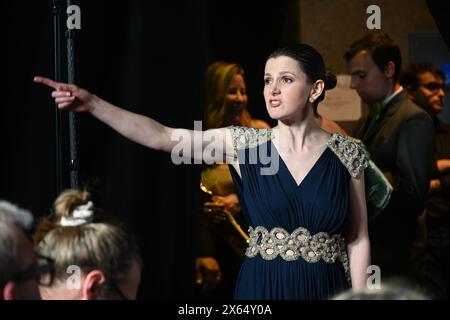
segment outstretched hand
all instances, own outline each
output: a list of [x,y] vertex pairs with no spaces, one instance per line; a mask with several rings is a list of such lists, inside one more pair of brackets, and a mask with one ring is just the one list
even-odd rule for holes
[[77,112],[89,112],[93,109],[92,102],[94,95],[87,91],[72,84],[57,82],[51,79],[39,76],[35,76],[33,80],[37,83],[40,83],[55,89],[52,93],[52,96],[60,109],[68,109]]

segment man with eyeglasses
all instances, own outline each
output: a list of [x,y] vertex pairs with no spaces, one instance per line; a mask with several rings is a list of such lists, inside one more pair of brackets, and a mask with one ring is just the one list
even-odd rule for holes
[[402,73],[400,80],[401,85],[407,90],[410,99],[420,107],[429,113],[435,121],[440,122],[436,117],[443,109],[443,99],[445,96],[445,86],[444,82],[445,78],[444,74],[434,66],[428,63],[420,63],[418,64],[413,64],[407,67]]
[[0,201],[0,300],[35,300],[40,299],[38,287],[38,281],[43,273],[49,274],[51,267],[51,262],[43,258],[39,258],[35,251],[32,243],[24,230],[32,226],[33,220],[32,216],[28,211],[20,209],[16,206],[6,201]]
[[426,63],[410,65],[403,71],[400,82],[407,91],[410,98],[433,118],[436,132],[435,145],[435,159],[432,169],[432,178],[430,182],[429,194],[424,215],[425,233],[425,238],[417,243],[417,270],[425,282],[436,295],[436,298],[449,299],[450,281],[450,125],[442,122],[437,116],[443,109],[445,93],[445,75],[432,64]]

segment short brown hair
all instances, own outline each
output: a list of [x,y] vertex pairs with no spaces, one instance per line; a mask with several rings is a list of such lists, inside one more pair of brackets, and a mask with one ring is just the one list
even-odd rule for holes
[[360,52],[365,50],[369,52],[374,62],[382,73],[385,69],[389,61],[393,61],[395,68],[393,79],[397,82],[399,79],[402,66],[402,61],[400,49],[389,36],[388,34],[380,31],[376,31],[366,35],[362,38],[356,41],[351,45],[349,50],[344,55],[344,59],[348,62]]

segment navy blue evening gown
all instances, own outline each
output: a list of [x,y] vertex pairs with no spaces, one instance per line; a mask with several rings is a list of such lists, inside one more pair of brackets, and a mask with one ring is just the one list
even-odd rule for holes
[[[285,229],[289,234],[299,227],[306,228],[312,236],[322,231],[331,234],[345,234],[349,210],[349,184],[351,176],[350,171],[344,164],[345,160],[332,146],[339,146],[340,142],[346,142],[350,139],[334,133],[328,141],[328,146],[301,183],[297,184],[281,157],[279,157],[278,171],[271,175],[261,175],[261,169],[270,165],[262,163],[259,158],[251,163],[252,152],[258,155],[261,148],[270,155],[278,156],[277,151],[271,140],[271,129],[251,129],[240,127],[231,127],[233,139],[238,139],[235,143],[241,176],[230,166],[233,179],[242,207],[251,227],[262,226],[270,232],[273,228],[279,227]],[[253,257],[246,257],[240,270],[235,293],[235,299],[326,299],[338,292],[347,288],[348,284],[342,262],[338,259],[333,263],[326,262],[322,259],[316,262],[308,262],[301,257],[292,261],[286,261],[280,255],[271,260],[265,260],[258,254]],[[364,152],[353,142],[352,146],[357,150],[341,149],[341,153],[357,152],[360,157],[349,157],[351,161],[367,161],[360,155]],[[250,141],[259,135],[260,142]],[[366,164],[362,163],[359,169],[363,170]]]

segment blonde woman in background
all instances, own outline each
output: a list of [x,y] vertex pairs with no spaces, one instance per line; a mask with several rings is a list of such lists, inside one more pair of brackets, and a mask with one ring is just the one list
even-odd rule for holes
[[[239,268],[245,255],[247,244],[243,236],[237,231],[223,214],[223,208],[231,213],[243,231],[247,231],[247,223],[242,213],[238,198],[235,192],[231,175],[227,164],[217,164],[203,167],[201,179],[203,187],[213,194],[205,200],[203,207],[205,215],[199,219],[197,235],[196,282],[201,287],[203,292],[209,292],[204,297],[232,299]],[[268,124],[264,121],[252,118],[247,109],[248,99],[243,67],[238,64],[218,61],[208,67],[206,77],[205,99],[206,105],[204,116],[204,122],[207,129],[218,128],[232,125],[259,128],[269,128]]]

